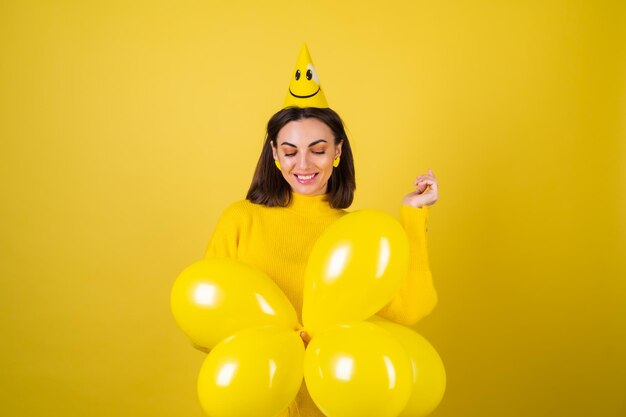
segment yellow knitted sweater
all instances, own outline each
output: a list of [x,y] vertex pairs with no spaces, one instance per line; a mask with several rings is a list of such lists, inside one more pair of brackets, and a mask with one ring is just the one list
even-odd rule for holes
[[[330,207],[324,196],[309,197],[293,193],[289,207],[267,207],[245,200],[234,203],[226,209],[219,220],[206,252],[206,258],[223,257],[237,259],[259,268],[272,278],[284,292],[293,305],[301,322],[305,268],[312,248],[317,239],[329,225],[348,212]],[[391,302],[378,314],[390,320],[409,326],[430,313],[437,301],[429,267],[426,242],[426,225],[428,209],[401,206],[401,221],[409,239],[411,257],[408,275],[404,284]],[[304,383],[296,400],[282,416],[318,417],[324,415],[314,406]]]

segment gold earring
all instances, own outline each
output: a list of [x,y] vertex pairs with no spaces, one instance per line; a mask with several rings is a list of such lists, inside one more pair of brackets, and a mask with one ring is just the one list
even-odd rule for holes
[[279,171],[282,171],[280,163],[278,159],[275,159],[274,162],[276,166]]
[[335,168],[338,167],[338,166],[340,162],[340,158],[338,155],[333,162],[333,165]]

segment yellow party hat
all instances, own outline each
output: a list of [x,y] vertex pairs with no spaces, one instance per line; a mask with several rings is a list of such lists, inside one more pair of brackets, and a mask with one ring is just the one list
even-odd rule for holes
[[297,107],[310,107],[327,108],[329,107],[324,94],[321,88],[318,76],[313,64],[306,44],[303,43],[291,80],[285,101],[284,107],[296,106]]

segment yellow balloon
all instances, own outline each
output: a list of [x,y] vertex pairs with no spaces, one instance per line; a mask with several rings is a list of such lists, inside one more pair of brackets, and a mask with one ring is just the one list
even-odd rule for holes
[[189,266],[178,276],[172,288],[170,300],[171,310],[178,325],[190,338],[194,344],[210,349],[217,345],[220,341],[242,329],[270,324],[292,329],[298,329],[297,316],[293,307],[279,287],[263,272],[253,267],[238,261],[227,259],[204,259]]
[[310,255],[306,269],[302,318],[305,329],[312,334],[326,326],[339,322],[353,320],[363,320],[377,312],[391,300],[406,277],[408,269],[408,240],[402,227],[397,220],[382,211],[374,210],[362,210],[345,215],[334,223],[323,233],[315,244]]
[[198,379],[198,394],[202,408],[211,417],[242,417],[246,416],[275,417],[285,410],[294,399],[302,383],[302,372],[304,352],[304,346],[298,333],[275,326],[264,326],[240,331],[217,345],[207,356],[201,368]]
[[412,392],[406,407],[398,417],[424,417],[428,415],[438,406],[442,399],[446,388],[446,373],[441,359],[434,347],[422,336],[409,328],[377,317],[373,322],[391,333],[393,337],[401,343],[409,355],[413,371],[413,377]]
[[304,378],[311,397],[320,410],[328,417],[395,417],[403,410],[410,396],[412,373],[410,361],[403,347],[386,331],[369,322],[350,322],[326,328],[320,332],[311,340],[305,353],[304,366]]

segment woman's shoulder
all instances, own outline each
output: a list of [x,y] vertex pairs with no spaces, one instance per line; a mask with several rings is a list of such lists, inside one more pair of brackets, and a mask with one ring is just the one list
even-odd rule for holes
[[241,216],[249,217],[269,209],[268,207],[258,204],[253,203],[247,199],[236,201],[227,206],[224,210],[221,217],[243,217]]
[[224,209],[219,217],[217,224],[217,229],[237,229],[248,223],[253,216],[251,204],[248,200],[240,200],[232,203]]
[[226,207],[223,211],[222,216],[238,216],[249,212],[253,209],[251,201],[246,200],[240,200],[232,203]]

